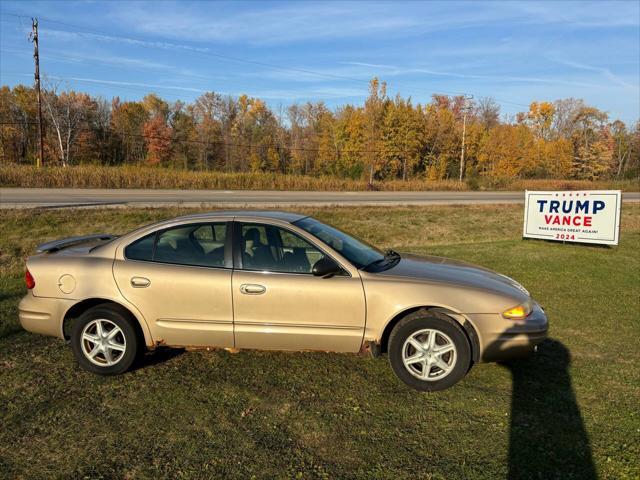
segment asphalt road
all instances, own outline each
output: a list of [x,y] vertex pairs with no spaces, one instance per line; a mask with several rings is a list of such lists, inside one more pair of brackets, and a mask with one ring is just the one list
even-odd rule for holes
[[[170,205],[228,207],[243,207],[248,206],[261,208],[272,207],[344,205],[368,205],[373,206],[390,205],[470,204],[524,203],[524,191],[478,192],[473,191],[455,192],[338,192],[280,191],[182,190],[106,189],[50,189],[0,188],[0,208],[43,208],[113,206],[166,206]],[[640,201],[640,192],[624,193],[623,201]]]

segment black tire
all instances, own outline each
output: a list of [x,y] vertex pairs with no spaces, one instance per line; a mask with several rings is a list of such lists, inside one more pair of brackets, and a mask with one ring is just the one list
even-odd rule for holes
[[[84,312],[73,324],[71,331],[71,347],[77,361],[83,369],[95,374],[104,375],[116,375],[126,372],[133,364],[138,357],[142,349],[140,340],[135,328],[127,312],[117,306],[108,304],[93,307]],[[113,357],[114,364],[106,365],[106,355],[99,352],[95,358],[96,362],[105,364],[101,365],[93,363],[83,351],[83,332],[86,326],[99,319],[106,320],[104,326],[115,325],[120,329],[115,338],[117,343],[125,345],[124,352],[120,353],[116,350],[110,350],[109,354]],[[89,348],[94,344],[88,343]]]
[[[419,391],[439,391],[451,387],[463,378],[471,367],[471,349],[468,339],[459,324],[442,312],[422,310],[413,313],[401,320],[393,329],[390,336],[388,351],[390,364],[396,375],[406,384]],[[446,359],[451,362],[452,369],[449,373],[439,379],[427,380],[420,379],[409,371],[408,367],[405,367],[402,356],[405,343],[410,336],[423,329],[429,329],[437,331],[447,336],[455,347],[455,357],[449,357],[450,354],[445,354]],[[436,375],[443,370],[436,366],[435,371]],[[441,334],[435,337],[442,339]]]

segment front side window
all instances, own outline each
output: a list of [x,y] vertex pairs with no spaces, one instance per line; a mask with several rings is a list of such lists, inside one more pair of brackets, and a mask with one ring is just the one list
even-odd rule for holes
[[219,267],[225,266],[225,257],[224,253],[226,236],[226,223],[218,224],[196,224],[171,228],[147,236],[129,245],[125,250],[125,255],[128,259],[196,266]]
[[266,271],[284,273],[302,273],[311,274],[313,266],[317,261],[324,257],[323,253],[304,239],[292,232],[285,229],[269,225],[255,224],[242,224],[241,231],[240,253],[243,269],[248,270]]
[[335,228],[322,223],[311,217],[307,217],[294,222],[294,224],[309,233],[318,238],[338,252],[352,263],[356,268],[361,269],[376,262],[384,260],[385,256],[381,251],[362,240],[357,239]]

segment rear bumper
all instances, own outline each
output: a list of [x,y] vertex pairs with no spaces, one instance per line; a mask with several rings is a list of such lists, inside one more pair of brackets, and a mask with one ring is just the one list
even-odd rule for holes
[[546,339],[548,334],[548,320],[544,311],[538,304],[534,303],[533,311],[525,320],[518,322],[507,320],[500,315],[496,315],[492,318],[477,319],[483,323],[479,326],[483,334],[481,341],[481,360],[487,362],[502,361],[526,356],[533,352],[536,346]]
[[64,316],[65,312],[73,305],[74,301],[70,300],[42,297],[36,297],[30,292],[19,302],[19,319],[22,326],[27,331],[40,334],[64,338],[62,329]]

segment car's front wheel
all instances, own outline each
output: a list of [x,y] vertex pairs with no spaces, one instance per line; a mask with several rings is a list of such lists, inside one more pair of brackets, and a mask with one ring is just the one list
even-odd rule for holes
[[132,365],[136,358],[140,347],[138,337],[134,328],[127,315],[110,305],[99,305],[86,311],[74,322],[71,332],[71,344],[74,355],[82,368],[93,373],[103,375],[115,375],[127,371]]
[[391,365],[397,376],[412,388],[423,391],[436,391],[445,389],[453,385],[463,378],[469,369],[471,358],[470,346],[466,336],[457,322],[441,312],[418,311],[402,319],[394,328],[390,335],[388,352]]

